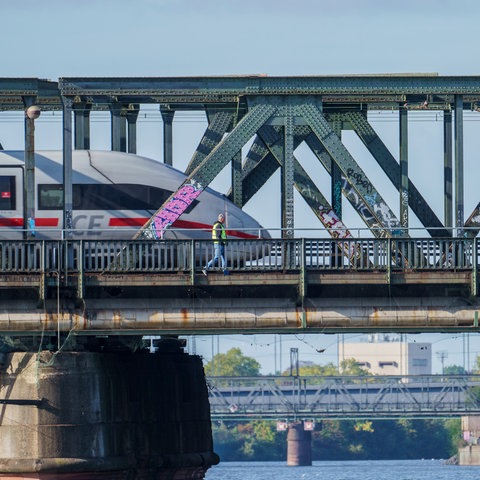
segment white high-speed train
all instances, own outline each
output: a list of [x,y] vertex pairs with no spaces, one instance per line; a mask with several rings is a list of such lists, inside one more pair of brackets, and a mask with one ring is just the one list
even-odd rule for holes
[[[136,233],[165,201],[182,184],[186,177],[184,173],[167,165],[141,156],[119,152],[75,150],[72,158],[73,210],[73,239],[132,239]],[[268,232],[262,228],[260,224],[218,192],[207,187],[183,215],[169,229],[165,238],[210,238],[212,225],[220,212],[225,212],[228,237],[242,239],[269,238]],[[61,151],[37,151],[35,155],[35,223],[36,238],[49,239],[59,239],[63,225],[63,163]],[[0,239],[22,238],[24,228],[24,151],[0,151]]]

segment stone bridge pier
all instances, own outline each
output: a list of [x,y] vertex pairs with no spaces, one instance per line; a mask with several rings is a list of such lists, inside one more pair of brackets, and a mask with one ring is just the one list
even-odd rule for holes
[[135,353],[131,351],[64,351],[12,352],[0,354],[0,478],[9,480],[24,479],[55,479],[80,480],[121,479],[130,480],[203,479],[208,468],[220,460],[213,450],[208,393],[200,357],[188,355],[177,345],[170,345],[153,354],[143,350]]
[[297,421],[289,423],[288,427],[287,440],[287,466],[312,466],[312,460],[311,431],[306,429],[305,430],[304,422]]

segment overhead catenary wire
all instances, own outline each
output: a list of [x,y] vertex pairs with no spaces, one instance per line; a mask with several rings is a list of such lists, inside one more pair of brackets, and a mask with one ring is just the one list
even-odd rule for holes
[[[417,123],[420,122],[439,122],[443,120],[443,111],[439,110],[411,110],[409,113],[409,122]],[[207,124],[207,119],[205,113],[200,111],[177,111],[173,119],[173,123],[198,123]],[[372,110],[368,112],[368,120],[373,123],[398,122],[398,110]],[[137,119],[137,123],[162,122],[162,115],[157,109],[151,108],[141,109]],[[0,111],[0,123],[23,123],[24,119],[24,113],[16,111]],[[45,111],[37,121],[37,123],[47,124],[48,123],[62,123],[62,113],[55,111]],[[111,119],[109,111],[93,111],[90,116],[90,123],[109,123]],[[468,110],[463,112],[463,122],[475,122],[480,121],[480,112],[476,111]]]

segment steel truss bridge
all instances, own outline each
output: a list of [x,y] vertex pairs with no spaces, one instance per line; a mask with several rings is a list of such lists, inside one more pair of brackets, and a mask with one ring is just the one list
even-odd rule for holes
[[[185,170],[186,180],[127,242],[121,245],[61,241],[57,246],[33,240],[27,219],[35,216],[35,126],[36,114],[25,117],[25,142],[24,243],[2,245],[2,311],[0,332],[72,332],[88,334],[179,334],[275,331],[281,332],[398,331],[478,330],[478,247],[475,240],[480,230],[480,204],[475,200],[465,213],[465,197],[477,199],[479,193],[466,190],[464,117],[477,117],[480,106],[480,76],[445,77],[433,74],[306,77],[270,77],[262,75],[221,77],[147,78],[60,78],[58,82],[29,78],[0,78],[0,112],[28,110],[36,105],[44,111],[60,111],[63,152],[63,226],[68,240],[73,224],[72,149],[89,149],[93,114],[106,111],[111,117],[111,150],[136,153],[138,116],[145,105],[157,105],[162,118],[164,163],[173,164],[175,115],[198,110],[205,115],[206,126]],[[197,243],[182,245],[148,244],[150,238],[160,238],[228,164],[231,169],[231,185],[225,193],[237,206],[244,207],[276,172],[280,173],[279,189],[282,239],[268,247],[272,263],[238,260],[230,277],[198,275]],[[433,113],[442,125],[441,145],[426,158],[420,158],[409,143],[411,121]],[[433,167],[442,172],[443,215],[437,215],[432,207],[433,201],[410,179],[409,168],[414,157],[426,173]],[[319,221],[318,226],[329,238],[313,244],[295,237],[294,189]],[[391,112],[398,123],[398,154],[391,151],[372,125],[371,116],[376,112]],[[355,133],[384,179],[379,183],[370,177],[361,155],[352,154],[342,140],[346,130]],[[305,147],[331,182],[324,193],[303,165],[298,147]],[[355,227],[344,224],[343,206],[348,202],[369,231],[371,239],[354,238]],[[412,217],[416,218],[427,238],[412,238]],[[388,188],[397,196],[396,206],[390,206],[380,192]],[[171,256],[162,263],[159,257]]]
[[[111,116],[111,150],[135,153],[137,149],[136,126],[141,105],[158,105],[163,121],[163,159],[168,165],[173,163],[173,120],[177,112],[201,111],[205,113],[208,125],[186,169],[187,179],[158,210],[139,235],[152,228],[159,235],[190,206],[184,195],[186,186],[200,190],[205,189],[226,165],[231,164],[232,180],[228,196],[242,208],[278,169],[281,173],[281,196],[282,228],[286,237],[294,236],[294,188],[298,191],[319,221],[333,237],[351,237],[351,232],[342,221],[342,197],[351,204],[366,226],[377,237],[407,234],[412,212],[432,237],[463,236],[467,227],[467,235],[476,236],[480,227],[480,209],[476,207],[465,215],[464,156],[464,110],[477,113],[480,103],[480,77],[448,77],[431,74],[381,75],[306,77],[270,77],[262,75],[221,77],[149,78],[61,78],[56,82],[34,79],[0,78],[0,110],[23,110],[30,106],[38,106],[45,110],[61,110],[63,114],[64,186],[64,228],[72,228],[72,149],[90,149],[90,114],[96,111],[108,111]],[[436,215],[428,200],[409,178],[409,118],[431,112],[438,114],[443,123],[442,158],[428,158],[423,171],[428,171],[432,163],[443,169],[444,211],[443,220]],[[341,141],[344,130],[353,130],[385,175],[389,186],[398,192],[398,208],[391,208],[380,194],[380,190]],[[375,111],[398,112],[398,158],[390,151],[369,122],[368,114]],[[305,144],[331,178],[330,200],[322,193],[295,155],[296,147]],[[26,212],[34,212],[34,118],[27,118],[25,124]],[[181,196],[185,204],[184,208],[169,208]],[[241,150],[253,137],[253,142],[244,158]]]
[[435,375],[431,376],[310,376],[306,377],[296,376],[236,377],[207,377],[212,419],[224,421],[250,421],[256,419],[269,419],[290,421],[304,419],[353,419],[368,418],[373,419],[450,417],[480,414],[480,376],[476,375],[463,376]]

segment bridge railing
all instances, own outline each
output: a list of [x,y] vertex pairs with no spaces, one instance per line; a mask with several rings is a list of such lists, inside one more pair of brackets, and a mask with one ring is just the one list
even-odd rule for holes
[[[371,270],[383,271],[412,269],[419,270],[476,270],[480,262],[480,251],[478,239],[420,239],[398,238],[372,239],[276,239],[228,240],[226,251],[228,268],[239,271],[346,270],[364,271]],[[199,271],[214,255],[214,246],[210,240],[67,240],[23,240],[17,241],[0,241],[0,272],[27,273],[65,270],[88,272],[176,272]]]

